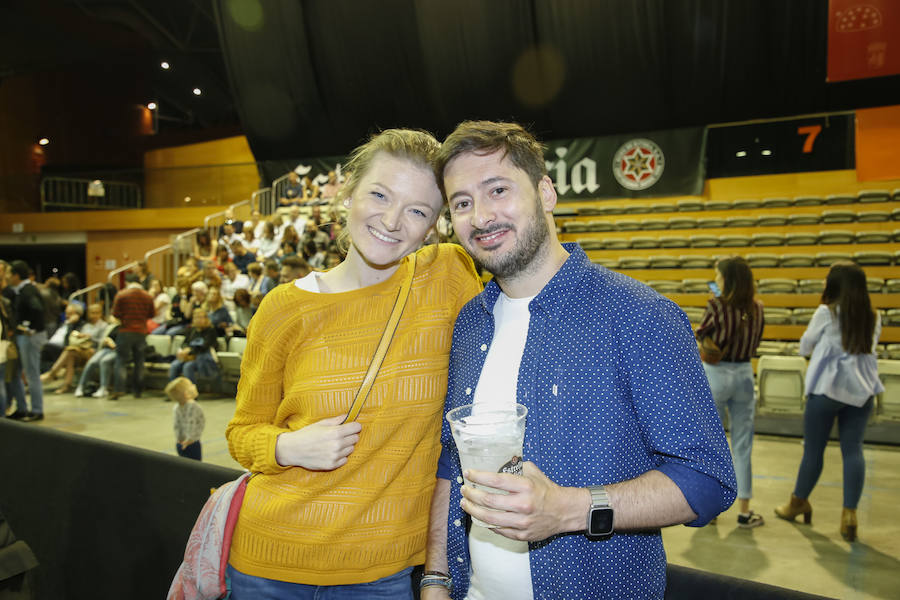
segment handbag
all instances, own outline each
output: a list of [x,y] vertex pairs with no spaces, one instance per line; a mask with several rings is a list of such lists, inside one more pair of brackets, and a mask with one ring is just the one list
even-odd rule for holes
[[[230,589],[225,575],[233,536],[247,484],[253,474],[245,472],[235,480],[229,482],[216,489],[204,505],[191,531],[185,550],[184,558],[175,575],[167,596],[167,600],[213,600],[230,597]],[[416,256],[413,252],[410,256],[409,271],[401,286],[393,308],[366,374],[343,423],[356,420],[368,396],[398,325],[408,298],[415,269]]]
[[712,365],[718,364],[721,360],[724,354],[723,350],[719,348],[717,344],[713,341],[711,337],[706,337],[698,342],[698,348],[701,360],[705,363]]

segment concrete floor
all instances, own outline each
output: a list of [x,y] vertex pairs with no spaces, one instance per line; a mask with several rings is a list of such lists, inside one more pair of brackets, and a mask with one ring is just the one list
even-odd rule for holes
[[[802,451],[800,439],[758,436],[754,448],[754,495],[751,508],[765,516],[766,525],[747,531],[736,527],[736,507],[719,516],[718,524],[702,528],[674,527],[665,530],[663,536],[668,557],[672,563],[832,597],[851,600],[900,599],[900,520],[894,512],[900,504],[900,446],[866,446],[867,479],[859,510],[859,542],[845,543],[838,532],[842,492],[841,457],[836,443],[828,446],[823,474],[810,499],[814,509],[812,525],[793,524],[775,518],[772,508],[785,502],[790,495]],[[126,395],[115,402],[50,393],[45,396],[46,419],[35,426],[44,426],[175,455],[172,425],[172,404],[164,402],[160,391],[149,391],[139,400]],[[205,462],[239,468],[229,454],[223,431],[234,410],[234,400],[201,395],[200,400],[206,416],[206,430],[202,441]]]

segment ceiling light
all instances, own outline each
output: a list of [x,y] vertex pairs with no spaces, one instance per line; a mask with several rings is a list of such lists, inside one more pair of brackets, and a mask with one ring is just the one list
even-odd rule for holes
[[160,67],[165,70],[167,70],[170,68],[170,64],[168,62],[164,61],[163,60],[160,64]]
[[747,156],[747,152],[742,150],[737,152],[736,153],[736,157],[741,158],[745,157]]
[[154,111],[157,107],[157,104],[154,102],[150,102],[147,104],[147,108],[152,111],[153,109]]
[[200,96],[202,93],[201,89],[195,87],[193,90],[193,94],[197,96]]
[[38,143],[43,146],[48,145],[49,143],[49,139],[47,138],[41,138]]
[[772,155],[772,151],[767,149],[765,149],[761,151],[761,154],[764,156],[768,156]]

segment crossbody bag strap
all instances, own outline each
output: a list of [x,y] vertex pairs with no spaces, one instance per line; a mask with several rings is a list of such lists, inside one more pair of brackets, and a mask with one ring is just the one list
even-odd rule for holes
[[397,296],[395,303],[367,372],[343,423],[351,422],[356,420],[366,401],[380,367],[384,359],[398,325],[408,298],[415,272],[416,260],[416,254],[412,252],[409,256],[408,272],[403,282]]

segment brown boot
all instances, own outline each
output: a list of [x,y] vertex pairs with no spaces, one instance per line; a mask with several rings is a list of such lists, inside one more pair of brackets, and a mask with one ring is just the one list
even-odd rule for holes
[[857,514],[856,509],[843,508],[841,518],[840,532],[842,536],[846,541],[851,542],[855,541],[857,537]]
[[789,503],[785,505],[775,508],[775,514],[781,518],[790,521],[794,521],[797,515],[803,514],[804,524],[811,524],[812,507],[806,498],[799,498],[792,494]]

